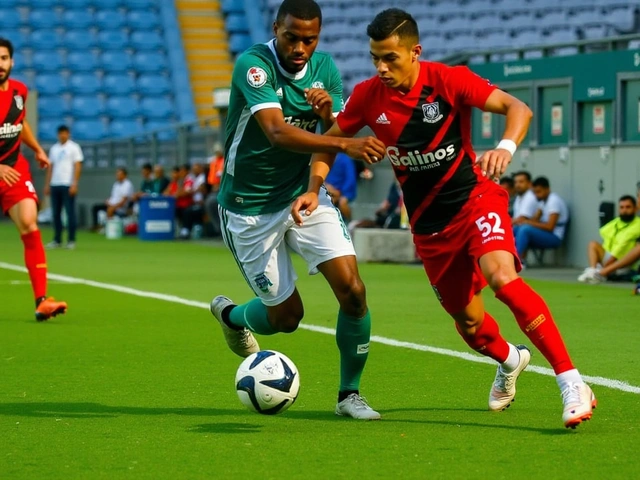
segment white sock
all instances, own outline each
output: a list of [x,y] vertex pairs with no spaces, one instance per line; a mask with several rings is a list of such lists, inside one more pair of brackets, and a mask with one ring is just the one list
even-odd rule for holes
[[501,365],[502,372],[509,373],[513,372],[518,366],[520,361],[520,354],[518,349],[512,344],[508,343],[509,347],[509,353],[507,359]]
[[556,378],[557,383],[561,391],[562,391],[570,385],[568,384],[580,384],[584,383],[577,369],[572,369],[557,375]]

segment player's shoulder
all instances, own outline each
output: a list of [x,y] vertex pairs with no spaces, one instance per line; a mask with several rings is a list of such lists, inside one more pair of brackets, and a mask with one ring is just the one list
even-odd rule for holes
[[25,94],[29,91],[27,87],[23,82],[13,79],[9,78],[9,88],[14,90],[21,94]]
[[333,58],[329,52],[324,51],[320,50],[316,50],[313,54],[310,61],[317,65],[322,66],[335,66],[335,62]]
[[244,67],[249,66],[256,63],[260,66],[270,66],[274,64],[275,60],[273,54],[270,50],[268,44],[254,44],[238,56],[235,64]]
[[381,89],[384,86],[377,76],[374,76],[367,79],[356,84],[353,89],[352,95],[369,95],[376,91]]

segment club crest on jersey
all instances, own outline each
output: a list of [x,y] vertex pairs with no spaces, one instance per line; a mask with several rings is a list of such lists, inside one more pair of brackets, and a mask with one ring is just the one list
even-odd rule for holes
[[325,88],[323,82],[321,81],[315,81],[317,82],[313,82],[311,88],[318,89],[323,89]]
[[254,282],[258,289],[262,291],[263,293],[267,293],[269,292],[269,288],[273,285],[272,283],[265,273],[262,273],[254,278]]
[[24,106],[24,104],[23,97],[20,95],[15,95],[14,98],[16,106],[18,109],[19,110],[23,110]]
[[433,102],[431,103],[423,104],[422,108],[424,116],[423,122],[428,123],[435,123],[441,120],[444,116],[440,113],[439,106],[439,102]]
[[259,88],[266,84],[267,80],[267,74],[262,68],[258,67],[251,67],[247,73],[247,81],[251,86],[255,88]]

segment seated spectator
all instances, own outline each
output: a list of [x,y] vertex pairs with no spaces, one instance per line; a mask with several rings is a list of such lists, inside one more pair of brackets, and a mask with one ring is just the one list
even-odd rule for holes
[[520,216],[514,220],[514,233],[517,250],[523,265],[529,248],[540,248],[544,249],[557,248],[561,245],[569,217],[567,205],[558,194],[551,192],[549,182],[546,177],[538,177],[533,182],[533,191],[539,203],[537,213],[530,219]]
[[214,156],[210,159],[209,168],[209,172],[207,182],[209,184],[210,192],[205,201],[205,207],[207,215],[212,227],[212,233],[215,238],[221,236],[221,230],[217,198],[221,179],[224,169],[224,158],[221,144],[217,143],[214,147]]
[[169,184],[169,180],[164,173],[164,168],[158,164],[154,166],[153,192],[153,194],[162,195],[167,188]]
[[166,187],[162,193],[167,196],[176,196],[179,187],[180,179],[180,168],[176,166],[172,168],[171,177]]
[[206,178],[202,164],[197,163],[192,166],[190,175],[184,178],[183,190],[185,194],[190,193],[191,197],[190,205],[183,210],[182,225],[179,236],[182,240],[190,238],[192,230],[196,226],[201,232],[204,213],[204,199],[207,192],[207,187]]
[[508,176],[504,176],[500,178],[499,185],[506,190],[509,195],[509,201],[508,212],[510,217],[513,218],[513,207],[515,198],[514,181],[512,177]]
[[343,153],[337,154],[333,165],[325,181],[325,186],[334,203],[341,213],[345,222],[351,221],[351,210],[350,203],[356,198],[357,192],[357,180],[356,167],[353,160],[347,155]]
[[396,229],[400,228],[401,213],[403,204],[400,186],[395,180],[390,188],[386,199],[381,204],[375,213],[375,220],[367,219],[357,221],[353,221],[348,225],[351,231],[356,228],[383,228]]
[[147,195],[153,193],[154,185],[154,180],[152,176],[153,168],[150,163],[145,163],[141,169],[142,180],[141,182],[139,191],[134,194],[133,200],[137,202],[142,196]]
[[92,217],[94,230],[99,229],[98,220],[98,212],[102,211],[106,211],[107,218],[111,218],[115,215],[123,217],[127,215],[129,206],[134,197],[134,188],[132,183],[127,177],[127,170],[124,168],[118,168],[116,171],[116,182],[113,184],[110,197],[102,204],[97,204],[92,207]]
[[193,184],[193,178],[190,174],[190,167],[187,163],[178,167],[174,167],[172,174],[172,179],[169,185],[165,191],[165,194],[170,195],[176,198],[176,208],[175,213],[176,219],[182,226],[183,224],[185,213],[192,204],[193,202],[193,194],[192,190]]
[[520,224],[524,219],[532,219],[538,211],[538,206],[539,202],[534,193],[532,187],[532,181],[530,173],[526,171],[518,171],[513,176],[515,196],[514,200],[512,217],[514,225]]
[[[619,199],[619,216],[600,228],[600,234],[603,240],[603,244],[593,241],[588,244],[588,252],[589,265],[577,279],[582,283],[599,283],[607,278],[612,279],[631,280],[634,274],[634,264],[640,259],[640,255],[633,255],[627,257],[633,250],[637,250],[640,243],[640,217],[636,216],[637,203],[635,198],[629,195],[625,195]],[[623,266],[619,263],[623,260]]]

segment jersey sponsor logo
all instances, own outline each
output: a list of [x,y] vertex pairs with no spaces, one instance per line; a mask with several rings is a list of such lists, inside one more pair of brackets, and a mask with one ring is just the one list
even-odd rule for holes
[[311,120],[304,120],[297,118],[292,117],[294,116],[288,116],[284,118],[284,119],[287,124],[300,128],[307,131],[314,132],[317,126],[318,121],[317,119]]
[[311,88],[318,89],[324,89],[325,87],[322,81],[315,81],[317,82],[313,82]]
[[269,287],[273,285],[265,273],[262,273],[254,278],[254,282],[257,288],[264,293],[268,293],[269,291]]
[[17,137],[23,129],[23,125],[21,124],[16,125],[9,123],[4,123],[0,128],[0,138],[4,139]]
[[424,116],[423,122],[428,123],[436,123],[442,119],[443,115],[440,113],[439,104],[438,102],[430,102],[432,103],[423,104],[422,108]]
[[409,167],[413,171],[424,170],[438,167],[441,161],[452,161],[458,155],[454,144],[449,145],[438,149],[434,151],[423,153],[417,150],[413,151],[401,156],[399,148],[395,146],[389,146],[386,151],[389,161],[395,166],[402,166]]
[[255,88],[259,88],[266,84],[267,80],[267,74],[262,68],[258,67],[251,67],[247,73],[247,81],[251,86]]
[[14,98],[16,106],[18,109],[19,110],[23,110],[24,106],[24,101],[22,96],[20,95],[15,95]]

